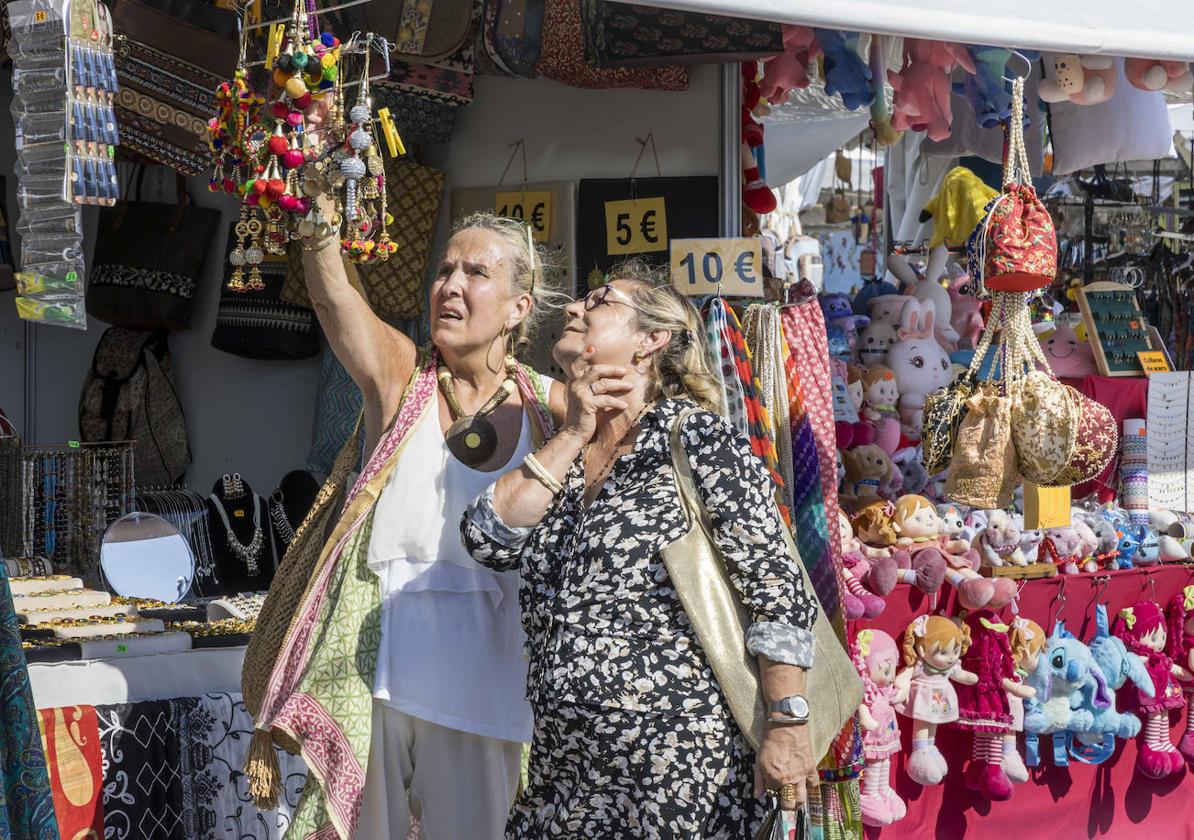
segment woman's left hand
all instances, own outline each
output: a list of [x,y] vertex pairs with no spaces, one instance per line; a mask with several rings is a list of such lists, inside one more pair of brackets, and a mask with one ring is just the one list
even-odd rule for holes
[[765,791],[780,791],[784,785],[794,785],[795,798],[781,798],[781,807],[785,810],[793,810],[806,804],[808,800],[807,788],[819,783],[817,768],[818,759],[813,754],[808,725],[781,724],[768,726],[758,752],[757,761],[757,775],[762,787],[757,793]]

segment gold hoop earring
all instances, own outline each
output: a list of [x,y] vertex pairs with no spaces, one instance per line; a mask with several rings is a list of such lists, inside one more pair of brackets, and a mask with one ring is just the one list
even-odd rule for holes
[[642,361],[645,355],[645,354],[640,351],[637,351],[632,354],[632,365],[637,367]]

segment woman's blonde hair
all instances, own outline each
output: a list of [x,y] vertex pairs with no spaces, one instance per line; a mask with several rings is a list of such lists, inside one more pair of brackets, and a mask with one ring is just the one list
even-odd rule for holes
[[572,300],[559,287],[560,272],[553,253],[534,241],[532,228],[521,220],[497,215],[491,212],[478,212],[466,216],[453,225],[450,236],[469,230],[482,230],[498,235],[507,247],[511,266],[511,291],[513,296],[529,294],[534,302],[527,315],[513,332],[510,351],[517,356],[528,348],[541,328]]
[[707,410],[721,415],[723,408],[723,390],[712,370],[710,353],[699,313],[690,300],[677,290],[663,273],[641,260],[633,259],[614,266],[606,281],[624,280],[634,284],[626,291],[635,306],[636,326],[646,332],[665,330],[671,332],[671,338],[665,346],[651,356],[653,379],[653,393],[648,393],[648,399],[665,398],[691,400]]
[[910,667],[916,664],[918,658],[932,646],[940,650],[957,645],[960,655],[965,654],[970,645],[970,628],[956,619],[941,615],[921,616],[912,622],[907,628],[903,636],[902,649],[905,664]]

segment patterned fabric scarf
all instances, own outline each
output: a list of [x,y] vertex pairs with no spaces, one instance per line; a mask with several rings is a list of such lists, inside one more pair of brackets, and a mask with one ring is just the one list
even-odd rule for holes
[[783,493],[785,502],[791,510],[793,501],[792,492],[793,477],[790,426],[790,397],[788,376],[785,369],[783,339],[778,310],[775,306],[767,304],[751,304],[743,315],[743,332],[751,355],[756,380],[760,385],[760,399],[768,422],[766,430],[776,449],[778,469],[784,480]]
[[[331,555],[321,566],[289,628],[268,683],[256,728],[278,730],[299,744],[310,775],[287,836],[291,840],[348,840],[355,836],[362,801],[371,735],[374,675],[381,634],[379,580],[366,564],[376,502],[413,431],[435,405],[437,360],[432,357],[414,379],[391,430],[382,438],[349,494],[345,508],[329,540]],[[546,406],[547,395],[536,373],[520,367],[518,384],[538,442],[550,435],[550,421]]]
[[3,786],[0,790],[0,837],[16,840],[60,840],[45,758],[25,659],[5,564],[0,561],[0,706],[4,711],[4,722],[0,729],[0,769],[3,775]]
[[714,298],[707,305],[705,309],[706,330],[712,357],[713,368],[724,390],[723,397],[723,415],[728,418],[742,437],[749,437],[745,399],[735,364],[735,358],[729,339],[729,331],[727,313],[728,308],[722,299]]
[[753,369],[750,351],[737,316],[724,300],[716,298],[711,301],[711,309],[719,306],[724,314],[724,326],[722,332],[723,345],[728,351],[733,363],[733,373],[726,375],[727,383],[736,379],[743,395],[748,438],[753,452],[764,461],[775,484],[777,505],[786,524],[791,525],[790,511],[787,502],[783,475],[780,471],[777,449],[770,431],[771,420],[761,398],[762,389]]

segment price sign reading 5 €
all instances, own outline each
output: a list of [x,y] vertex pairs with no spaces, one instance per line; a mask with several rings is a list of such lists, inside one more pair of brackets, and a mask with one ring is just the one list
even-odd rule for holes
[[498,215],[524,221],[530,225],[534,239],[541,243],[549,242],[551,230],[552,194],[549,190],[539,192],[497,192],[495,199],[495,210]]
[[761,244],[759,239],[741,238],[721,238],[717,239],[676,239],[671,244],[671,276],[673,284],[686,295],[698,296],[716,294],[731,296],[763,297]]
[[665,198],[659,197],[606,202],[605,210],[607,241],[606,254],[613,256],[662,251],[667,250],[668,240]]

